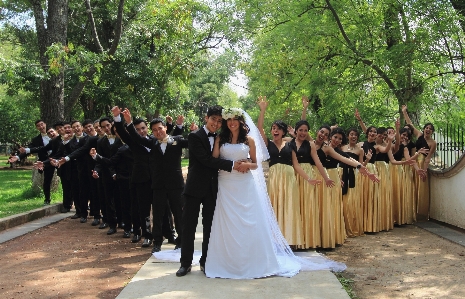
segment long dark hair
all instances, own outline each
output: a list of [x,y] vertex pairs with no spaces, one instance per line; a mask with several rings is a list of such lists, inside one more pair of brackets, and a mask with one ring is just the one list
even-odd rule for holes
[[[235,118],[239,121],[240,125],[239,126],[239,134],[237,142],[239,143],[243,143],[248,144],[247,134],[248,134],[250,130],[246,123],[245,122],[244,117],[240,116]],[[220,141],[219,145],[221,146],[222,145],[226,143],[231,143],[232,139],[232,134],[230,130],[227,125],[227,120],[223,119],[222,121],[221,132],[219,133]]]

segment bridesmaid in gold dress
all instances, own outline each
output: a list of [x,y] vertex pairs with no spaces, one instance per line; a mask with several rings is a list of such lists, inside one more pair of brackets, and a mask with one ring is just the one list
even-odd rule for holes
[[417,159],[419,166],[424,172],[425,177],[416,176],[417,198],[417,220],[425,220],[429,219],[429,207],[430,203],[429,190],[429,181],[427,176],[427,171],[432,157],[435,153],[437,144],[435,140],[431,138],[434,131],[434,126],[430,123],[425,124],[423,128],[423,133],[414,127],[407,113],[407,106],[403,105],[402,110],[406,123],[414,128],[414,134],[417,138],[415,145],[418,152],[422,148],[429,150],[428,153],[422,153]]
[[273,122],[271,128],[272,140],[268,139],[263,128],[265,114],[268,104],[265,97],[259,97],[258,102],[260,109],[260,114],[257,126],[264,141],[270,155],[267,191],[281,230],[288,243],[294,248],[303,248],[305,245],[302,224],[300,205],[299,189],[292,164],[292,150],[288,142],[291,138],[285,138],[287,131],[287,125],[283,122],[278,120]]
[[[347,237],[353,237],[363,235],[363,219],[361,193],[363,189],[361,187],[361,174],[357,173],[352,167],[344,163],[341,165],[342,169],[342,179],[343,183],[342,190],[343,198],[343,212]],[[352,158],[363,164],[364,158],[364,151],[358,144],[359,133],[357,129],[352,128],[347,131],[348,139],[348,143],[342,147],[342,151],[349,155]]]
[[397,160],[410,160],[414,162],[413,165],[403,164],[403,176],[401,179],[402,195],[400,199],[400,212],[398,224],[413,224],[416,220],[416,198],[415,193],[416,193],[414,177],[415,169],[419,176],[424,177],[424,171],[418,167],[415,161],[416,156],[418,156],[419,152],[415,153],[415,144],[411,140],[411,133],[408,127],[400,130],[401,142],[399,150],[393,157]]
[[[308,183],[315,177],[320,183],[323,179],[327,187],[334,187],[334,181],[330,179],[328,175],[323,167],[315,147],[307,140],[308,136],[309,125],[307,121],[301,120],[295,124],[295,137],[290,143],[292,150],[292,160],[295,171],[299,174],[297,177],[300,194],[300,200],[303,229],[305,244],[304,248],[314,248],[321,247],[319,207],[319,197],[317,193],[319,187]],[[319,171],[315,172],[313,166]]]
[[346,238],[342,207],[342,194],[341,183],[339,175],[338,163],[342,162],[358,169],[362,173],[368,175],[372,180],[377,181],[377,177],[369,172],[362,164],[351,158],[342,155],[346,155],[339,148],[342,142],[345,138],[345,134],[343,130],[339,128],[334,129],[331,133],[330,144],[326,145],[322,142],[323,138],[329,134],[329,127],[323,125],[318,132],[315,144],[318,150],[322,150],[326,156],[325,162],[323,162],[329,176],[336,184],[336,188],[328,188],[323,185],[323,195],[320,199],[320,217],[322,245],[323,248],[335,248],[336,244],[342,244]]

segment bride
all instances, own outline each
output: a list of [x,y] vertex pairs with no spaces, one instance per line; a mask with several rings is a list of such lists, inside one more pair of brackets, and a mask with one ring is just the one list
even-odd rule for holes
[[[261,162],[269,158],[268,153],[258,130],[247,113],[240,108],[223,109],[222,114],[223,118],[222,131],[216,139],[213,150],[213,156],[234,161],[245,160],[241,165],[239,170],[230,172],[220,171],[218,179],[218,194],[209,243],[205,269],[206,276],[212,278],[250,279],[275,275],[280,276],[291,277],[302,271],[330,269],[336,271],[341,271],[345,270],[345,265],[328,259],[319,254],[315,254],[307,258],[295,256],[280,231],[268,197]],[[171,254],[163,251],[154,254],[156,258],[163,259]]]

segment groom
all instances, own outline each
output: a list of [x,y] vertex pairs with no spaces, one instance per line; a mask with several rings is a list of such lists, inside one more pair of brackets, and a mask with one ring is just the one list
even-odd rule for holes
[[212,157],[212,150],[216,134],[215,133],[222,125],[222,106],[213,106],[208,108],[207,114],[205,118],[206,124],[195,133],[190,133],[188,138],[189,160],[189,167],[186,184],[184,190],[184,196],[185,204],[183,210],[182,220],[183,224],[183,236],[181,246],[181,266],[175,276],[184,276],[191,271],[191,265],[193,258],[195,233],[198,222],[199,213],[201,204],[203,205],[202,214],[203,235],[202,250],[202,255],[200,259],[200,266],[202,271],[205,272],[205,265],[211,228],[216,202],[218,187],[218,169],[229,171],[236,168],[241,163]]

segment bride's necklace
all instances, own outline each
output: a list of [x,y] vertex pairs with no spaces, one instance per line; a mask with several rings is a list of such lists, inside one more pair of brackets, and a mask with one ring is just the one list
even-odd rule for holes
[[348,145],[348,150],[352,151],[355,150],[355,146],[351,147],[352,146]]

